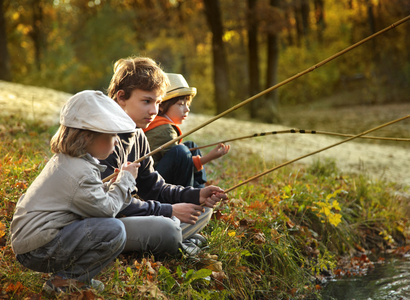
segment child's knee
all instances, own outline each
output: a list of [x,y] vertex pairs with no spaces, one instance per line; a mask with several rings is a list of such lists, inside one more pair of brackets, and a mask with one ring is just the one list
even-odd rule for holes
[[94,232],[95,236],[100,236],[105,242],[111,244],[112,249],[119,249],[124,247],[126,242],[126,232],[124,224],[120,220],[113,218],[106,218],[98,227],[97,232]]
[[176,222],[169,218],[165,218],[166,222],[162,223],[162,230],[158,231],[162,233],[161,242],[158,246],[159,253],[160,252],[166,253],[170,255],[174,255],[178,253],[180,245],[182,242],[182,231],[179,225],[175,223]]
[[177,157],[190,157],[192,155],[189,149],[186,145],[183,144],[179,144],[172,147],[173,148],[169,151],[173,151]]

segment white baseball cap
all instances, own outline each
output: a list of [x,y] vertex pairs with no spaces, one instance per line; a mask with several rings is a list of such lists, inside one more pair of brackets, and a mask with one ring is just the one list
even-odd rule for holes
[[60,114],[60,123],[68,127],[88,130],[96,132],[112,134],[120,133],[133,132],[136,130],[136,125],[133,121],[117,103],[100,91],[86,90],[73,95],[64,105]]

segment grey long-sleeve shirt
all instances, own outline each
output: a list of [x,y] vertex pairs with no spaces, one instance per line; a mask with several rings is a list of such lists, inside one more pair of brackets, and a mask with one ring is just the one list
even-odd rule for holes
[[134,177],[127,171],[120,172],[115,183],[109,186],[102,183],[100,174],[106,167],[101,165],[89,154],[81,158],[77,158],[62,154],[56,154],[50,160],[39,175],[30,186],[25,194],[18,201],[11,225],[11,242],[13,250],[16,254],[22,254],[38,248],[50,242],[62,228],[77,220],[90,217],[115,217],[117,213],[129,205],[132,199],[131,193],[135,188]]

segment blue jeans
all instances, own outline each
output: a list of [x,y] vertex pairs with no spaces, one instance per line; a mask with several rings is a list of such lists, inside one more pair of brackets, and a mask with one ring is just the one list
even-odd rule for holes
[[166,153],[157,164],[155,168],[164,179],[166,183],[185,186],[192,186],[196,188],[203,188],[206,181],[206,174],[204,168],[198,172],[193,164],[192,157],[194,156],[201,155],[200,149],[191,151],[188,149],[198,147],[193,141],[188,141],[181,144],[174,146],[168,151]]
[[17,260],[24,266],[35,271],[47,273],[53,273],[64,278],[76,279],[78,281],[87,283],[107,265],[119,255],[125,246],[126,238],[126,232],[123,224],[120,220],[113,218],[89,218],[76,221],[64,227],[52,241],[41,247],[27,253],[17,255]]

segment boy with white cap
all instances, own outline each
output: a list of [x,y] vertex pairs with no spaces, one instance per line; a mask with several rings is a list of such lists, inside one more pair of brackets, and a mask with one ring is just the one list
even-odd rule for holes
[[114,217],[131,202],[135,179],[137,175],[139,163],[127,163],[123,165],[115,181],[103,185],[100,174],[106,167],[99,164],[98,159],[104,159],[109,156],[117,142],[117,133],[135,132],[135,122],[115,103],[100,91],[83,91],[70,98],[62,108],[59,129],[50,142],[51,150],[55,153],[22,197],[18,201],[11,225],[11,245],[18,261],[27,268],[44,273],[53,273],[52,277],[43,286],[44,291],[57,293],[92,287],[99,291],[104,290],[104,285],[93,278],[124,249],[126,242],[126,232],[123,223]]
[[[177,254],[180,247],[185,248],[181,241],[190,237],[206,226],[210,217],[210,213],[204,213],[206,208],[210,211],[221,200],[228,198],[221,188],[214,186],[210,186],[200,189],[167,184],[159,173],[154,170],[152,156],[142,161],[135,183],[138,197],[147,201],[135,201],[119,214],[126,227],[127,233],[127,244],[124,251],[145,252],[152,252],[156,254]],[[114,73],[108,89],[108,96],[118,103],[137,125],[136,135],[120,134],[120,142],[112,155],[100,162],[108,166],[107,170],[102,174],[103,179],[110,175],[125,161],[135,161],[149,153],[150,149],[147,139],[142,129],[147,127],[154,119],[158,112],[158,108],[169,84],[169,80],[163,71],[152,59],[145,57],[132,57],[118,60],[114,66]],[[171,237],[176,236],[182,232],[182,240],[175,239],[170,241]]]
[[[153,155],[155,169],[160,173],[167,183],[176,184],[185,186],[204,187],[206,182],[206,174],[203,165],[213,160],[221,157],[229,152],[230,146],[221,143],[204,156],[199,150],[190,151],[190,148],[196,148],[197,146],[194,142],[190,141],[182,142],[182,139],[165,148]],[[159,112],[157,117],[144,130],[150,145],[151,149],[155,149],[174,139],[183,134],[179,126],[186,120],[190,111],[190,105],[197,92],[196,87],[190,87],[182,74],[166,73],[170,81],[166,94],[159,106]]]

